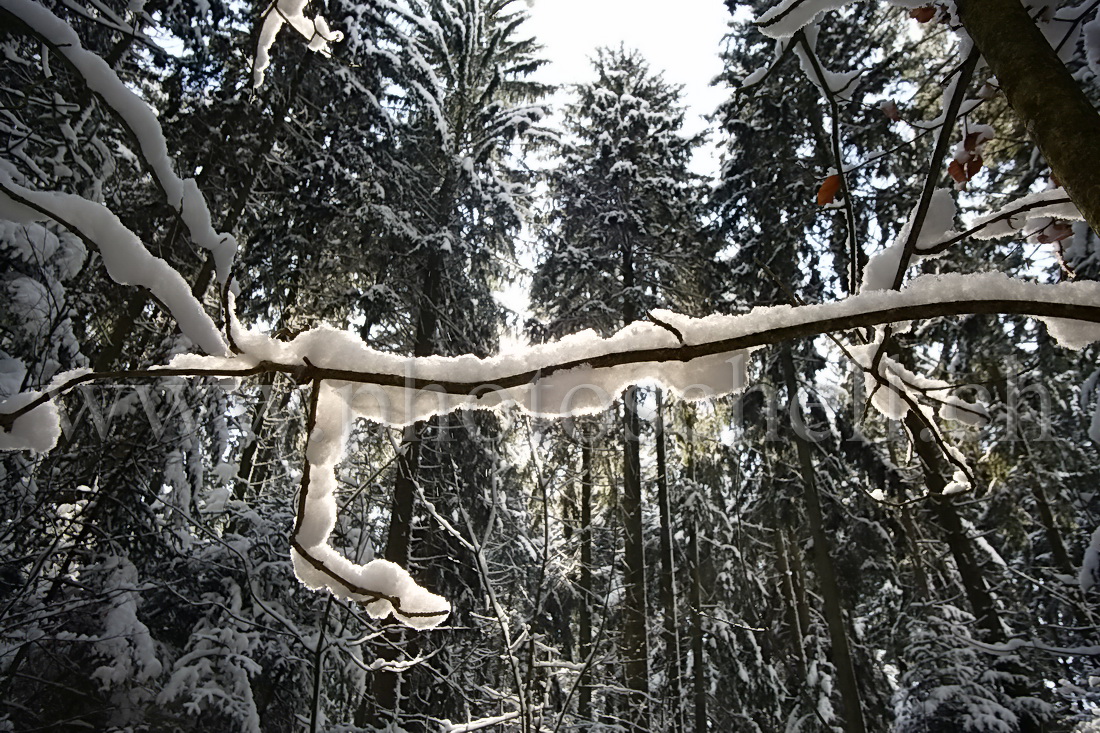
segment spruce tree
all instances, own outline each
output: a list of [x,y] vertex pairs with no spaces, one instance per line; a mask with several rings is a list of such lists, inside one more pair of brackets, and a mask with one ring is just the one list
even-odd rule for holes
[[[545,231],[545,249],[532,283],[532,300],[538,321],[530,327],[536,337],[547,338],[589,327],[604,335],[643,318],[655,307],[697,308],[707,284],[705,248],[698,232],[698,183],[687,167],[696,140],[682,136],[683,115],[678,90],[652,71],[636,52],[603,49],[593,62],[596,81],[576,87],[576,101],[566,109],[567,129],[559,166],[551,173],[550,208]],[[643,496],[640,457],[639,389],[631,386],[623,396],[623,483],[618,502],[624,529],[624,586],[620,654],[624,685],[633,692],[619,713],[634,730],[649,727],[649,606],[647,600]]]

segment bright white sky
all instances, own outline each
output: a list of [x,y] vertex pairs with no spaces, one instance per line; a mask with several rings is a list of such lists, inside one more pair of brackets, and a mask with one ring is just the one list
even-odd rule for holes
[[[690,134],[707,129],[701,115],[712,113],[729,92],[708,84],[722,70],[718,55],[730,16],[722,0],[529,0],[531,19],[523,28],[544,46],[543,56],[551,61],[535,77],[547,83],[560,84],[582,83],[593,80],[589,59],[600,46],[617,47],[620,43],[640,51],[654,71],[663,72],[666,81],[684,85],[684,103],[689,108],[684,131]],[[716,173],[714,163],[697,160],[695,167],[700,174]],[[559,94],[553,104],[560,105],[563,96]]]

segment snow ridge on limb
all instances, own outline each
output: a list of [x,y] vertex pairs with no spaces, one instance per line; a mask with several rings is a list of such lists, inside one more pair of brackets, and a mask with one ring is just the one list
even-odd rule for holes
[[[930,256],[942,253],[943,249],[936,249],[943,242],[956,241],[953,223],[956,213],[956,207],[950,190],[941,188],[933,191],[919,232],[913,233],[919,208],[914,208],[907,221],[890,245],[872,255],[865,268],[861,292],[892,290],[901,270],[902,277],[911,263],[923,256]],[[904,256],[912,240],[912,257],[907,261]]]
[[90,91],[98,96],[134,136],[146,165],[171,206],[177,210],[193,242],[212,253],[219,284],[226,284],[238,244],[231,235],[215,232],[208,207],[194,179],[182,179],[176,174],[159,121],[150,107],[127,87],[102,58],[83,48],[79,36],[70,25],[43,6],[31,0],[0,0],[0,9],[16,18],[65,59],[80,76]]
[[964,232],[946,235],[938,241],[930,242],[923,236],[916,249],[916,253],[922,255],[939,254],[949,247],[967,237],[990,239],[1011,235],[1022,230],[1030,219],[1083,220],[1082,216],[1063,188],[1059,187],[1021,197],[999,210],[977,218]]
[[72,194],[31,190],[15,182],[4,166],[0,164],[0,217],[25,224],[51,220],[58,222],[85,241],[99,250],[108,273],[115,282],[124,285],[137,285],[147,288],[177,321],[182,332],[209,355],[226,354],[227,346],[218,328],[191,292],[191,288],[180,274],[165,261],[151,254],[135,233],[131,232],[107,207]]
[[312,18],[307,18],[304,13],[308,0],[273,0],[261,16],[263,20],[253,65],[253,85],[255,89],[262,86],[266,70],[270,65],[270,51],[279,32],[286,23],[308,40],[308,47],[312,50],[326,56],[330,55],[330,44],[343,41],[343,32],[336,30],[332,30],[323,16],[318,14]]
[[762,33],[777,40],[790,37],[812,22],[817,15],[831,10],[835,10],[851,4],[853,0],[782,0],[757,18],[756,25]]
[[391,614],[402,623],[415,629],[428,629],[439,625],[449,615],[450,605],[445,599],[420,587],[402,567],[386,560],[375,559],[362,566],[347,559],[328,543],[337,518],[336,485],[336,466],[345,451],[353,414],[345,400],[346,393],[321,380],[313,380],[305,465],[292,543],[291,556],[295,574],[303,584],[313,590],[327,589],[338,597],[361,602],[371,618],[383,618]]
[[[495,409],[512,404],[539,416],[558,417],[596,412],[609,404],[629,385],[654,380],[686,399],[718,397],[744,389],[746,356],[755,348],[795,338],[911,320],[954,315],[1008,313],[1034,316],[1045,322],[1063,347],[1078,349],[1100,338],[1100,283],[1087,281],[1049,285],[1015,280],[1001,273],[921,275],[900,291],[871,291],[839,301],[813,305],[758,307],[744,315],[692,318],[662,311],[656,314],[665,325],[638,321],[606,339],[587,331],[521,351],[484,359],[469,355],[457,357],[405,357],[372,349],[353,334],[327,326],[310,329],[288,342],[230,323],[240,354],[229,356],[178,355],[164,368],[106,376],[209,376],[246,377],[268,372],[283,372],[303,381],[332,380],[331,388],[345,390],[344,401],[353,414],[395,427],[459,409]],[[97,377],[93,373],[49,390],[29,406],[0,416],[0,429],[7,429],[16,418],[72,387]]]

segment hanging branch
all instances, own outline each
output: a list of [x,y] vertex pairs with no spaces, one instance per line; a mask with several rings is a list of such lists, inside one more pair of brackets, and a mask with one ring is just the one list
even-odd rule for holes
[[966,94],[966,90],[979,61],[980,56],[976,49],[972,49],[956,72],[956,77],[944,115],[944,119],[928,164],[928,170],[918,203],[911,218],[910,228],[907,235],[891,288],[896,291],[900,288],[913,256],[917,251],[917,244],[938,183],[942,177],[942,163],[950,145],[955,123]]
[[860,257],[861,252],[857,239],[856,218],[850,187],[848,183],[844,164],[840,125],[840,111],[836,96],[841,90],[834,90],[828,82],[823,68],[814,48],[809,42],[804,28],[797,33],[798,42],[802,47],[817,79],[817,85],[824,95],[829,106],[831,130],[830,139],[835,168],[840,184],[839,190],[843,195],[843,207],[845,214],[847,247],[850,260],[848,290],[849,294],[855,294],[858,290],[862,272]]

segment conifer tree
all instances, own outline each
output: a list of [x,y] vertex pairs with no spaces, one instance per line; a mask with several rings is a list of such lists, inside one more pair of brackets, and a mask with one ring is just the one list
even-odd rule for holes
[[[559,166],[551,175],[551,209],[546,228],[546,249],[532,283],[532,298],[539,320],[531,329],[542,339],[589,327],[604,335],[644,317],[657,306],[697,307],[707,283],[705,248],[698,234],[697,183],[687,166],[696,141],[682,136],[683,111],[679,104],[679,91],[653,72],[636,52],[604,49],[593,62],[597,81],[576,87],[576,100],[567,110],[567,137]],[[623,482],[619,501],[624,539],[624,586],[620,655],[624,685],[634,693],[620,713],[635,730],[649,728],[649,629],[640,451],[639,391],[630,387],[623,397]]]

